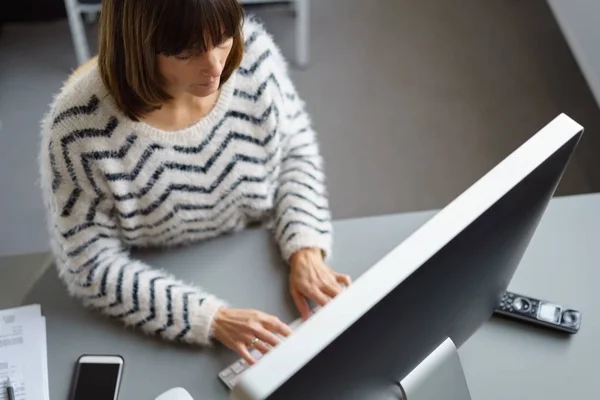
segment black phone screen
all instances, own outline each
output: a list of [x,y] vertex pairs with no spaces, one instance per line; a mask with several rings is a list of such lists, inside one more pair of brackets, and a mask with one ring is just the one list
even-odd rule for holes
[[103,364],[79,363],[73,395],[71,400],[114,400],[121,366],[120,364]]

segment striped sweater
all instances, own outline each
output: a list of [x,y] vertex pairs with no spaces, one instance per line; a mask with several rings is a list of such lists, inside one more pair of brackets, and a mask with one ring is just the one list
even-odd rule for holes
[[286,261],[296,251],[305,247],[321,248],[326,255],[331,251],[331,226],[322,160],[311,122],[288,74],[285,61],[270,35],[254,20],[246,20],[244,25],[245,53],[241,66],[223,86],[217,103],[211,112],[196,124],[177,132],[166,132],[127,118],[120,112],[103,85],[96,66],[69,81],[56,97],[42,123],[42,142],[40,150],[40,167],[42,190],[47,212],[51,243],[59,274],[71,294],[85,304],[144,332],[172,340],[205,345],[211,344],[211,325],[215,312],[227,302],[202,288],[179,280],[166,271],[157,269],[131,257],[129,249],[137,247],[182,245],[242,230],[250,224],[260,222],[271,229]]

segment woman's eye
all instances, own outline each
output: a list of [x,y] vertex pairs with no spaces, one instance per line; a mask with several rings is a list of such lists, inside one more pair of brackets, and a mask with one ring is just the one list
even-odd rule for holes
[[188,53],[183,53],[173,56],[178,60],[188,60],[192,58],[192,55]]

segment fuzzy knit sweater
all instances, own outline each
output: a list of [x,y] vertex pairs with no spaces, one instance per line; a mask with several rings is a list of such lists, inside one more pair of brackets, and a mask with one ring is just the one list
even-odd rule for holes
[[222,87],[218,102],[207,116],[193,125],[176,132],[161,131],[147,124],[126,118],[118,109],[102,83],[96,65],[66,84],[55,98],[42,123],[40,166],[42,190],[47,212],[52,248],[59,274],[71,294],[89,306],[140,330],[166,339],[206,345],[212,343],[210,329],[216,310],[227,303],[205,289],[179,280],[167,272],[132,258],[129,250],[138,247],[182,245],[241,230],[252,223],[261,222],[271,229],[285,261],[296,251],[305,247],[319,248],[329,255],[331,244],[331,225],[322,162],[315,133],[304,107],[288,75],[285,61],[270,35],[254,20],[246,20],[244,25],[245,53],[241,66]]

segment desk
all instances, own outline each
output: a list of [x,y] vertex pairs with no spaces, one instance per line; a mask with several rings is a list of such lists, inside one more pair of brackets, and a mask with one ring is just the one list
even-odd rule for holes
[[[516,323],[493,319],[487,323],[459,350],[474,400],[517,399],[600,399],[600,389],[596,383],[600,350],[600,296],[599,292],[600,272],[596,262],[600,257],[600,194],[553,199],[511,285],[512,290],[579,308],[583,314],[581,331],[571,338]],[[128,329],[84,309],[77,300],[69,298],[52,268],[40,279],[26,298],[25,303],[40,303],[47,318],[50,392],[52,400],[66,399],[75,360],[84,353],[119,354],[126,360],[120,399],[149,399],[174,386],[183,386],[197,399],[226,399],[229,395],[215,375],[238,356],[219,345],[208,350],[161,342]],[[257,308],[277,315],[285,321],[294,320],[297,314],[288,295],[286,267],[280,262],[270,235],[263,231],[247,231],[194,246],[163,252],[140,253],[141,258],[207,288],[237,306]],[[429,219],[435,212],[421,212],[335,222],[334,268],[352,275],[355,280],[374,263]]]

